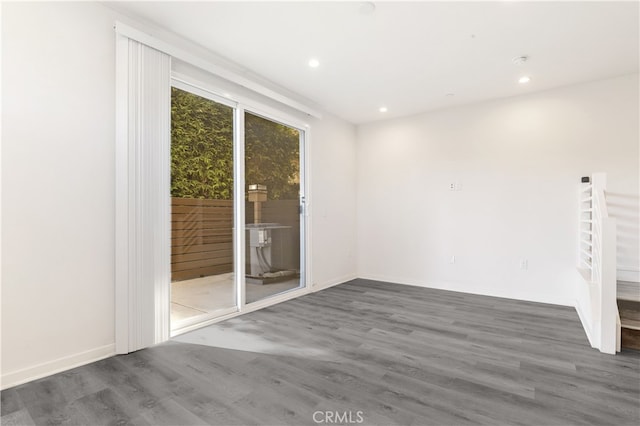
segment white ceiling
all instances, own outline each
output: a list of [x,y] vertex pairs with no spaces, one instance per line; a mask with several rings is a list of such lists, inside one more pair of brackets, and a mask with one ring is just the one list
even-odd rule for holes
[[[491,99],[510,96],[636,72],[639,68],[639,2],[535,2],[497,1],[493,2],[376,2],[373,13],[364,13],[364,2],[134,2],[118,3],[118,10],[161,26],[313,101],[326,110],[354,123],[362,123]],[[512,64],[512,58],[526,54],[530,59],[523,65]],[[320,61],[320,67],[312,69],[307,64],[312,56]],[[516,82],[524,74],[531,76],[531,82],[525,85]],[[377,111],[382,105],[389,109],[384,114]]]

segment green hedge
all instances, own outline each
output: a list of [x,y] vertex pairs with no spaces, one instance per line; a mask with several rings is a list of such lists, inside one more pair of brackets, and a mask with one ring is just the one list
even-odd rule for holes
[[[218,199],[233,199],[233,109],[179,89],[172,88],[171,129],[171,165],[172,169],[171,184],[171,197]],[[268,199],[294,199],[298,197],[299,189],[299,131],[252,114],[248,113],[245,116],[245,180],[247,185],[256,183],[268,186]]]

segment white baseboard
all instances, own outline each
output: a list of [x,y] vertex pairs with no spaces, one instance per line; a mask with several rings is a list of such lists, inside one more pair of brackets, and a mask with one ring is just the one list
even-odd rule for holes
[[574,306],[582,325],[588,340],[592,348],[597,348],[594,338],[592,330],[592,326],[586,315],[583,311],[580,305],[576,299]]
[[0,388],[2,390],[35,380],[100,360],[115,355],[115,343],[114,343],[57,359],[55,360],[39,364],[9,373],[3,374],[0,379]]
[[456,283],[446,282],[429,282],[418,280],[395,277],[374,275],[370,275],[364,274],[357,278],[406,285],[428,288],[438,289],[456,292],[486,296],[516,300],[565,306],[571,307],[575,306],[572,300],[554,299],[547,299],[518,294],[519,295],[487,291],[484,289],[471,289],[467,287]]
[[321,284],[313,284],[311,292],[315,292],[323,290],[358,278],[357,274],[348,274],[341,277],[330,280]]

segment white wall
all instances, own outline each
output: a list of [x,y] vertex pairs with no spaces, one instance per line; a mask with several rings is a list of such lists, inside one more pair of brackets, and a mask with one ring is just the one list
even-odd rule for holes
[[313,261],[312,268],[314,290],[347,281],[356,277],[356,168],[355,127],[340,120],[328,116],[320,120],[312,120],[311,125],[313,130],[310,149],[312,178],[311,182],[312,238]]
[[607,191],[607,196],[608,214],[616,219],[617,241],[617,279],[624,281],[629,281],[640,282],[640,194],[620,193]]
[[87,3],[2,3],[2,22],[2,209],[2,380],[4,385],[25,375],[38,374],[111,353],[114,337],[114,52],[113,18],[102,7]]
[[[637,195],[639,163],[638,74],[618,78],[361,126],[358,130],[357,160],[358,164],[358,275],[362,277],[520,299],[571,305],[575,301],[577,233],[577,190],[580,177],[596,172],[607,172],[610,191]],[[451,192],[448,186],[459,181],[463,190]],[[520,259],[528,259],[528,270],[520,269]]]
[[[2,302],[2,387],[112,354],[114,341],[114,251],[115,43],[113,27],[117,14],[99,3],[2,3],[2,10]],[[328,115],[321,120],[312,120],[311,177],[313,210],[320,212],[313,219],[313,283],[320,288],[355,276],[355,127]]]

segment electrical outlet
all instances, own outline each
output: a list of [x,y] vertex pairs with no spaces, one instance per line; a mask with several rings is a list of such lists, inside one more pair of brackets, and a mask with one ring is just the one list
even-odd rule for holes
[[526,259],[521,259],[520,264],[520,269],[523,270],[528,270],[528,260]]
[[451,182],[449,188],[450,191],[456,191],[457,184],[455,183],[457,182]]

